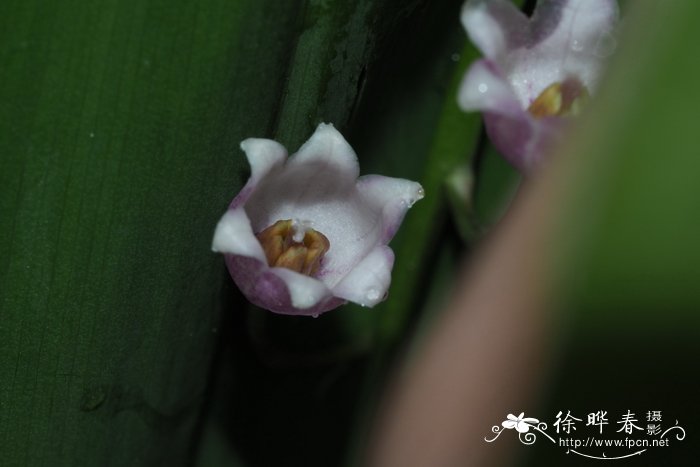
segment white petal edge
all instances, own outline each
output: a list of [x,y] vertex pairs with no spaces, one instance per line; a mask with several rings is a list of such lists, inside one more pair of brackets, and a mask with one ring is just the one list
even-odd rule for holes
[[287,151],[282,145],[273,140],[258,138],[249,138],[241,142],[240,147],[245,153],[251,169],[251,180],[255,181],[259,180],[269,173],[272,168],[284,162],[287,157]]
[[[602,56],[606,56],[611,52],[600,40],[605,39],[615,26],[619,16],[619,8],[616,0],[567,0],[563,1],[540,1],[531,18],[534,29],[533,33],[536,39],[538,35],[546,35],[538,46],[545,46],[549,43],[566,51],[583,52]],[[554,29],[550,32],[546,31],[550,28]]]
[[530,46],[526,48],[514,49],[499,64],[506,73],[524,107],[529,105],[548,85],[574,76],[591,92],[595,92],[607,57],[613,52],[615,40],[613,34],[618,17],[618,9],[616,0],[562,0],[539,2],[531,19]]
[[292,168],[301,165],[309,165],[318,164],[325,167],[326,171],[334,171],[342,177],[334,182],[347,186],[358,178],[360,169],[356,154],[350,145],[332,124],[321,123],[310,138],[302,145],[298,152],[291,156],[288,165]]
[[391,281],[391,272],[394,261],[393,251],[387,245],[381,245],[376,247],[339,282],[333,289],[333,295],[364,306],[371,307],[384,300]]
[[460,86],[458,97],[458,102],[461,108],[466,111],[490,111],[498,114],[515,115],[523,111],[521,105],[510,84],[493,69],[494,65],[486,60],[479,60],[472,64]]
[[424,197],[424,190],[420,184],[409,180],[378,175],[367,175],[357,178],[357,188],[358,192],[365,202],[382,213],[382,234],[381,241],[385,243],[392,239],[399,227],[407,210]]
[[287,286],[293,306],[301,310],[313,307],[319,303],[325,298],[331,296],[331,292],[321,281],[285,268],[271,268],[271,271],[283,280]]
[[[575,76],[592,92],[596,91],[604,62],[614,49],[613,31],[618,19],[618,6],[616,0],[569,0],[561,6],[561,18],[553,34],[545,39],[538,47],[553,52],[559,49],[565,58],[561,66],[565,74]],[[535,12],[535,16],[546,16],[552,11],[558,7],[554,2],[546,2]],[[534,22],[539,19],[535,17]]]
[[513,34],[523,36],[527,30],[528,18],[509,0],[469,0],[464,5],[461,12],[461,21],[471,40],[486,57],[496,59],[515,44],[509,44]]
[[212,251],[228,254],[233,254],[255,258],[266,264],[267,262],[264,252],[259,242],[255,236],[252,230],[249,218],[242,208],[227,211],[222,217],[216,227],[212,244]]

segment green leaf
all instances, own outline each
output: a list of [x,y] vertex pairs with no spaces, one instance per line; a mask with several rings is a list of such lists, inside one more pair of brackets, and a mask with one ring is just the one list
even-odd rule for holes
[[696,278],[700,277],[700,222],[696,175],[700,170],[700,160],[697,156],[697,110],[700,106],[700,98],[695,81],[700,70],[695,43],[690,39],[700,6],[695,2],[675,2],[659,6],[652,2],[641,2],[633,7],[626,38],[622,43],[608,83],[603,90],[588,131],[582,134],[572,157],[579,160],[565,231],[560,238],[567,239],[566,250],[574,259],[567,277],[578,309],[586,310],[588,323],[597,327],[602,321],[618,326],[633,322],[641,328],[676,327],[682,322],[696,323],[700,297],[697,292]]
[[[697,179],[700,168],[697,139],[700,96],[697,85],[700,64],[697,59],[697,19],[700,15],[700,2],[660,2],[640,0],[628,3],[625,28],[609,74],[589,114],[586,127],[578,132],[566,151],[571,163],[560,184],[564,195],[557,201],[562,224],[551,252],[557,262],[564,311],[572,314],[558,334],[569,339],[566,346],[557,347],[558,373],[549,378],[553,383],[546,399],[550,409],[540,412],[551,417],[564,407],[579,415],[602,409],[610,412],[610,437],[617,435],[611,425],[630,409],[645,428],[647,410],[662,410],[664,428],[677,424],[686,428],[692,425],[700,386],[696,373],[700,333],[698,281],[700,277],[700,196]],[[688,438],[669,437],[669,445],[662,449],[652,447],[643,453],[646,465],[693,465],[697,458],[697,446]],[[561,463],[561,453],[540,444],[529,466]]]
[[[468,128],[478,131],[478,115],[467,116],[457,110],[454,98],[456,55],[463,47],[465,36],[457,19],[462,0],[449,1],[449,8],[428,1],[387,1],[359,2],[351,7],[316,9],[312,3],[304,19],[305,28],[291,56],[289,85],[279,111],[278,135],[292,152],[309,136],[319,121],[331,121],[344,133],[361,159],[361,172],[424,180],[424,169],[434,142],[433,135],[446,101],[456,116],[473,124],[466,129],[456,124],[460,140],[467,140],[467,149],[449,157],[460,161],[468,158],[474,139]],[[395,277],[388,301],[372,310],[349,305],[314,319],[277,315],[253,308],[246,322],[236,321],[237,326],[249,325],[250,344],[241,334],[227,337],[232,346],[223,361],[217,395],[211,413],[215,423],[224,425],[241,458],[253,465],[340,465],[345,457],[367,371],[367,356],[376,354],[378,329],[392,300],[406,301],[415,292]],[[449,173],[450,161],[428,180],[436,188],[407,214],[407,221],[415,216],[414,226],[421,232],[427,227],[440,229],[444,216],[434,224],[415,210],[425,202],[444,212],[441,174]],[[405,270],[423,251],[401,251],[401,237],[391,244],[397,250],[396,274],[407,276],[424,271]],[[398,236],[412,238],[411,228],[404,224]],[[270,439],[275,439],[277,450],[266,449]],[[419,301],[407,304],[412,310],[421,305]],[[314,443],[308,442],[312,432]]]
[[0,253],[5,262],[0,269],[0,442],[3,465],[184,465],[192,455],[219,318],[223,260],[209,251],[213,226],[241,184],[247,166],[236,145],[248,135],[271,136],[287,66],[287,51],[296,36],[299,2],[206,0],[202,2],[172,1],[57,1],[4,1],[0,7],[0,61],[3,65],[0,95]]

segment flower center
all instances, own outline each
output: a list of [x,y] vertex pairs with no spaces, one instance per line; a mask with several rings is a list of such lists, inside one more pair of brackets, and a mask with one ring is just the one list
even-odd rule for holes
[[545,88],[542,92],[530,105],[528,110],[534,117],[539,118],[551,116],[556,116],[575,115],[579,114],[583,103],[590,95],[584,85],[574,78],[570,78],[562,82],[556,82]]
[[317,273],[322,259],[330,246],[329,240],[321,233],[295,220],[279,220],[256,235],[265,253],[269,266],[287,268],[305,275],[312,276]]

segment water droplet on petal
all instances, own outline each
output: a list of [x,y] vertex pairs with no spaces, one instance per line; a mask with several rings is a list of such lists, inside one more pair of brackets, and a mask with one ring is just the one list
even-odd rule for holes
[[319,316],[319,314],[318,313],[315,313],[311,314],[311,317],[314,318],[318,318]]
[[483,94],[484,92],[485,94],[488,90],[488,86],[484,83],[480,83],[478,86],[478,91]]
[[583,44],[581,41],[577,40],[573,40],[571,44],[572,51],[573,50],[579,52],[583,50]]
[[369,288],[366,293],[366,297],[368,301],[375,301],[379,299],[380,297],[380,292],[378,289],[374,288]]
[[617,41],[614,35],[610,32],[603,32],[599,37],[593,52],[596,56],[604,58],[610,56],[615,50],[617,46]]

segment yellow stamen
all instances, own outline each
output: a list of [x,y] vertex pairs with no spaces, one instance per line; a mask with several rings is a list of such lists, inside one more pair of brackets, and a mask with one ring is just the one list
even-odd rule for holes
[[330,247],[328,239],[321,233],[315,230],[307,228],[301,241],[296,241],[294,237],[298,232],[292,220],[281,220],[255,235],[264,249],[269,266],[274,267],[283,267],[307,275],[311,276],[317,273],[320,267],[321,260]]
[[528,111],[537,118],[553,116],[576,115],[580,113],[582,104],[589,96],[587,89],[577,79],[568,79],[562,82],[556,82],[550,85],[542,91],[538,97],[530,104]]

